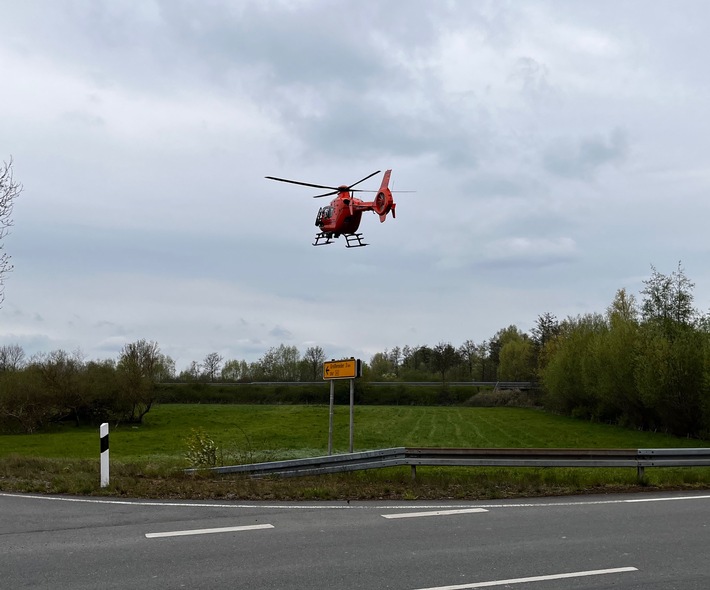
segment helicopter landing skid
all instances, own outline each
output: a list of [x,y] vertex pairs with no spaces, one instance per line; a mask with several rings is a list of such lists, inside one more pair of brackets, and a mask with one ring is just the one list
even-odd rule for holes
[[[369,245],[363,242],[361,233],[352,233],[350,234],[342,234],[345,238],[347,248],[362,247]],[[333,238],[340,235],[327,232],[321,232],[315,235],[315,240],[312,245],[315,246],[327,245],[333,243]]]
[[362,241],[362,233],[353,233],[351,234],[343,234],[345,238],[346,242],[346,247],[350,248],[357,247],[363,247],[369,245]]
[[321,232],[316,234],[314,243],[312,245],[314,246],[325,245],[333,243],[332,239],[333,235],[332,233]]

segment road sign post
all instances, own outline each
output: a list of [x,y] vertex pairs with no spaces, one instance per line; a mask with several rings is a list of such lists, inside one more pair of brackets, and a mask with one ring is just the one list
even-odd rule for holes
[[350,379],[350,402],[349,425],[349,452],[352,453],[354,452],[354,379]]
[[362,373],[362,364],[360,359],[350,359],[326,361],[323,365],[323,380],[330,380],[329,422],[328,447],[328,455],[332,454],[333,423],[334,411],[334,386],[335,380],[342,379],[350,379],[350,415],[349,452],[352,453],[354,448],[354,379],[360,377]]
[[329,409],[329,419],[328,442],[328,455],[332,455],[333,428],[334,412],[334,387],[335,381],[331,379],[330,384]]

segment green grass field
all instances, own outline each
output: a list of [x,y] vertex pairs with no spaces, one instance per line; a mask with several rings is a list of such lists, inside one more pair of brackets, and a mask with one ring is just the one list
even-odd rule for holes
[[[111,427],[112,486],[106,490],[97,490],[99,441],[97,428],[65,426],[49,432],[26,435],[0,435],[0,489],[76,493],[100,493],[160,497],[221,497],[298,499],[356,497],[492,497],[574,492],[637,486],[634,469],[534,469],[432,468],[420,469],[417,483],[409,482],[407,470],[389,470],[314,478],[256,481],[243,478],[187,477],[180,468],[187,467],[187,440],[194,428],[202,430],[217,443],[219,463],[223,464],[321,455],[327,452],[328,406],[202,405],[160,405],[146,415],[144,425]],[[473,447],[650,448],[707,446],[708,442],[630,430],[548,414],[535,409],[401,406],[396,407],[364,406],[355,408],[355,450],[395,447]],[[710,469],[647,469],[647,486],[710,486]],[[347,406],[335,406],[334,452],[347,452],[349,415]]]
[[[424,407],[416,406],[398,407],[364,406],[355,408],[355,451],[402,446],[419,447],[502,447],[525,448],[537,447],[602,448],[682,447],[705,446],[705,442],[625,429],[552,415],[536,410],[515,408]],[[178,461],[184,458],[187,437],[192,429],[203,429],[221,448],[267,454],[281,458],[326,453],[328,432],[328,406],[198,405],[161,405],[151,411],[140,426],[126,425],[111,429],[111,456],[122,461],[134,461],[161,457]],[[92,458],[98,454],[98,428],[78,428],[68,425],[51,432],[28,435],[0,435],[0,456],[16,455],[51,458]],[[343,406],[335,406],[334,447],[336,452],[347,452],[349,431],[349,409]]]

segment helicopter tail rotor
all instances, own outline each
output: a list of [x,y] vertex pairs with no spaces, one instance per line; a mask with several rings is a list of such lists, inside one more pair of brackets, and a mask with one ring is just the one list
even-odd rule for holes
[[388,213],[392,212],[392,217],[395,218],[395,210],[396,204],[394,203],[392,193],[388,186],[391,174],[391,170],[387,170],[384,175],[380,188],[374,200],[374,210],[379,216],[381,222],[385,221]]

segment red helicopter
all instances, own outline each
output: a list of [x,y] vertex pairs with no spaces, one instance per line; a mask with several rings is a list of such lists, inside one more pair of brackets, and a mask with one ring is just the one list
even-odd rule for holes
[[388,187],[391,170],[386,170],[381,185],[373,201],[364,201],[355,197],[354,192],[376,192],[352,188],[381,172],[379,170],[350,185],[344,185],[336,187],[308,183],[269,176],[264,177],[272,180],[323,189],[330,189],[325,193],[316,195],[312,198],[318,198],[337,194],[330,204],[319,209],[315,222],[316,226],[321,230],[315,237],[314,246],[330,244],[342,234],[345,238],[347,248],[367,246],[362,240],[362,234],[357,232],[363,211],[373,211],[379,215],[380,221],[384,222],[390,212],[394,219],[396,205],[393,200],[392,193]]

